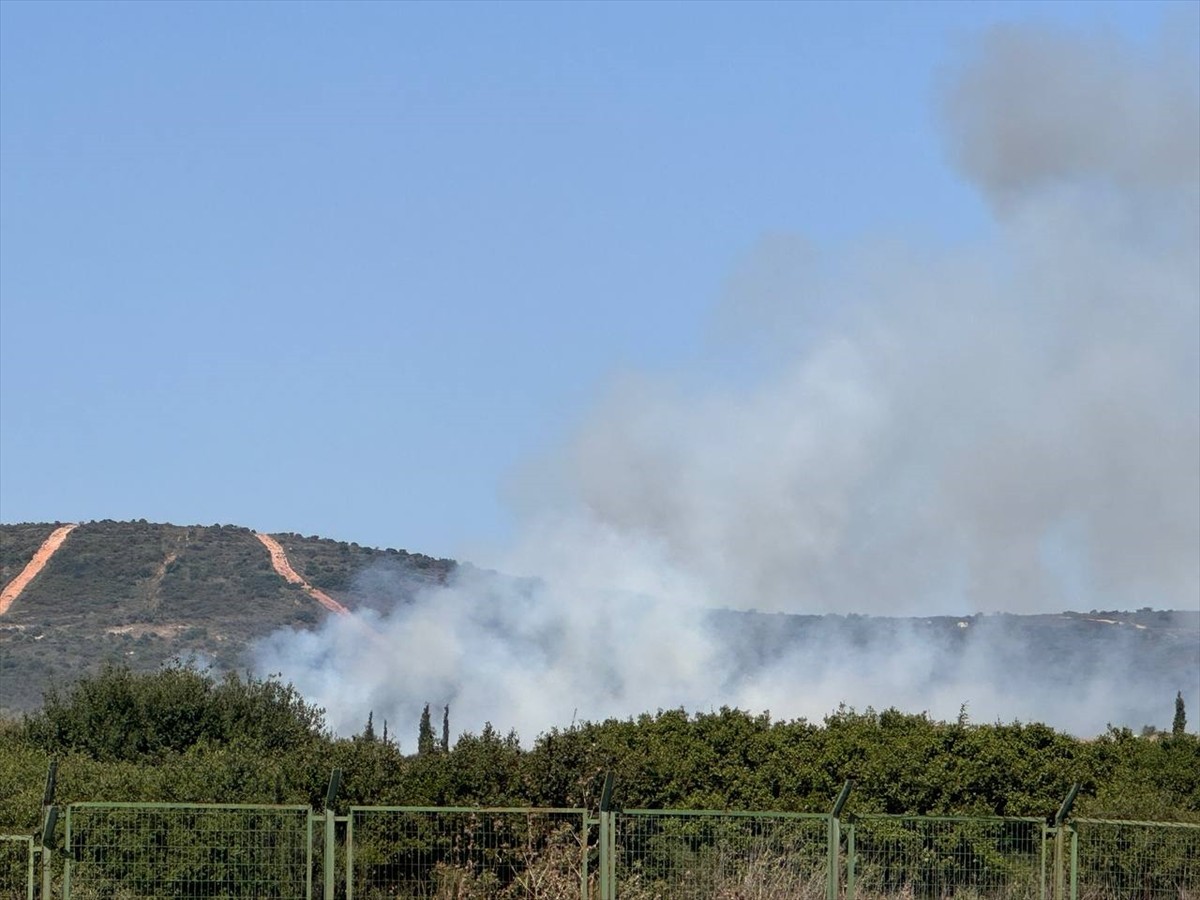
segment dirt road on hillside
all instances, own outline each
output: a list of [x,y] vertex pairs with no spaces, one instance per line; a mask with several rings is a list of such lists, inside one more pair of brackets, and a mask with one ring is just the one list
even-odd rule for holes
[[299,586],[307,593],[332,612],[342,615],[349,615],[349,610],[327,594],[311,585],[298,575],[291,566],[283,548],[274,538],[269,535],[255,532],[256,537],[268,549],[273,567],[277,573],[288,582]]
[[63,543],[68,535],[78,525],[69,523],[54,530],[42,544],[25,567],[0,593],[0,615],[5,614],[30,582],[39,574],[46,564]]

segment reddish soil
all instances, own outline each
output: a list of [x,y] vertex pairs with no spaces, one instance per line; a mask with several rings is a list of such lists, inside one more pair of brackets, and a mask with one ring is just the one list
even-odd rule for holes
[[293,570],[282,547],[272,536],[256,532],[256,536],[269,552],[273,568],[283,578],[291,584],[299,585],[307,593],[330,611],[342,615],[349,615],[349,610],[344,606],[324,592],[310,585]]
[[49,560],[61,546],[70,532],[77,526],[73,523],[58,528],[45,540],[25,567],[0,593],[0,615],[6,613],[27,586],[40,572]]

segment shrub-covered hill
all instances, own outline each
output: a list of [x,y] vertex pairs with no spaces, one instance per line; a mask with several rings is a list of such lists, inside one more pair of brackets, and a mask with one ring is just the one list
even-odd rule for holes
[[[199,526],[103,521],[78,524],[0,619],[0,714],[34,710],[49,684],[68,685],[106,662],[120,661],[135,671],[153,671],[172,659],[195,659],[221,673],[248,668],[247,645],[279,628],[314,628],[332,614],[304,589],[277,574],[267,547],[251,529],[229,525]],[[938,661],[926,668],[930,692],[948,670],[1021,674],[1026,690],[1053,684],[1063,691],[1113,681],[1113,672],[1127,670],[1154,702],[1200,683],[1200,611],[1138,611],[914,618],[710,611],[712,631],[729,649],[733,678],[787,661],[788,677],[819,679],[826,666],[887,654],[899,641],[921,648],[922,657]],[[410,599],[420,588],[445,582],[458,564],[425,556],[287,533],[274,535],[297,575],[347,608],[389,608]],[[59,524],[0,525],[0,585],[7,589]],[[1154,719],[1136,709],[1110,719],[1137,727]],[[535,582],[512,579],[513,596]]]
[[[247,643],[281,627],[309,628],[330,614],[298,585],[288,583],[273,569],[268,551],[250,529],[231,525],[193,526],[105,520],[80,524],[0,619],[0,712],[35,709],[50,683],[66,684],[107,662],[120,661],[137,670],[152,671],[173,658],[198,658],[225,670],[242,667]],[[356,581],[386,572],[394,593],[444,581],[455,565],[452,561],[293,534],[276,534],[297,574],[353,610],[363,602]],[[59,523],[0,525],[0,585],[10,585]]]

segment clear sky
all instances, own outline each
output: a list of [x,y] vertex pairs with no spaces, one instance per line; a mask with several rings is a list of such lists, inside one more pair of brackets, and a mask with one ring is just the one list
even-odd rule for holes
[[897,234],[942,245],[969,240],[991,227],[983,202],[950,167],[938,132],[937,94],[945,72],[992,23],[1042,20],[1070,29],[1111,31],[1145,44],[1159,35],[1169,5],[1154,3],[717,4],[32,3],[0,3],[0,521],[143,519],[181,523],[230,523],[463,557],[512,528],[503,494],[513,471],[561,440],[613,378],[628,370],[666,371],[703,353],[713,308],[737,265],[765,234],[796,233],[827,249],[865,236]]

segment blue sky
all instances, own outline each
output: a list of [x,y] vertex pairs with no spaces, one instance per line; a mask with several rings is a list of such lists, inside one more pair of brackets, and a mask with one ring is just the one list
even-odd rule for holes
[[612,380],[627,371],[667,372],[703,356],[723,287],[764,234],[800,234],[822,250],[893,233],[936,246],[973,241],[991,228],[986,206],[948,163],[939,131],[937,97],[946,72],[996,22],[1038,21],[1154,42],[1172,5],[1155,3],[432,4],[0,3],[0,521],[116,519],[250,525],[467,558],[513,528],[503,497],[513,472],[562,440]]

